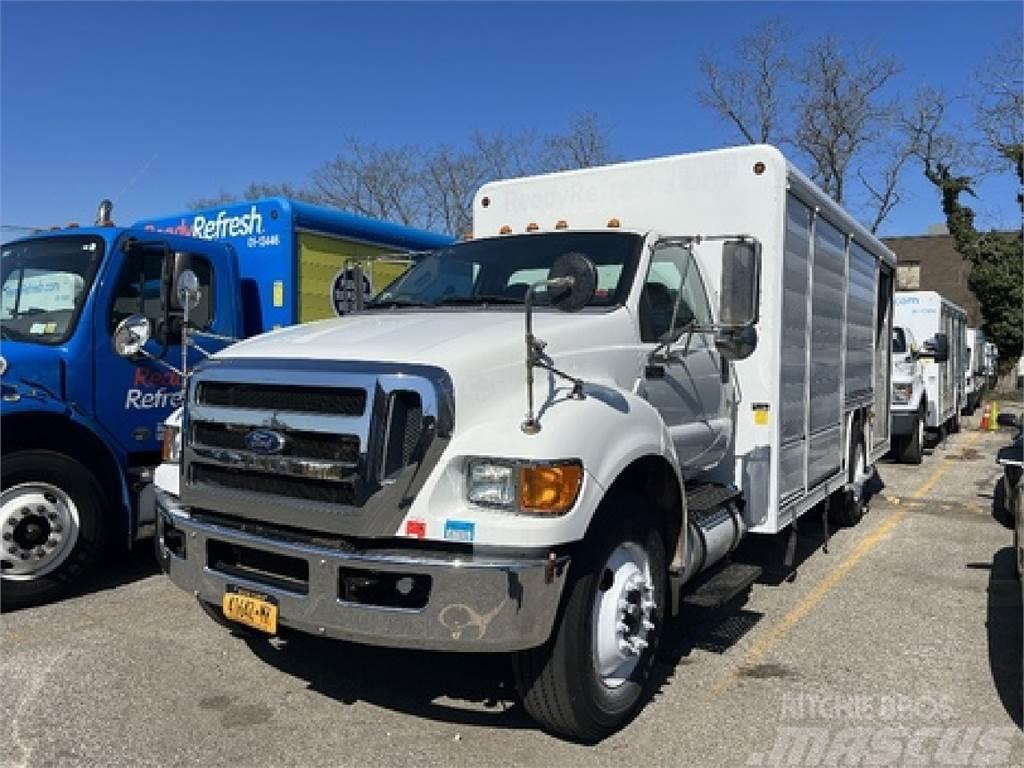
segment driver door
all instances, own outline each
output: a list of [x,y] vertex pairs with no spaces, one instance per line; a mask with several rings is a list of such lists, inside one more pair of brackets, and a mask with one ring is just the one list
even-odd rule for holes
[[[143,358],[125,359],[118,356],[112,348],[112,335],[120,321],[133,314],[145,315],[153,330],[153,340],[146,345],[149,351],[175,366],[181,365],[181,334],[180,313],[173,313],[171,327],[163,328],[164,310],[161,289],[165,259],[164,252],[155,248],[135,248],[126,253],[120,248],[112,249],[107,278],[96,306],[94,321],[95,411],[100,422],[109,432],[122,450],[130,454],[159,454],[163,420],[182,403],[182,383],[179,375],[154,361]],[[212,316],[213,269],[210,259],[195,253],[189,265],[199,276],[202,304],[192,313],[190,324],[199,329],[209,328]],[[196,350],[189,350],[190,367],[203,359]]]
[[660,413],[672,438],[681,469],[687,478],[718,464],[728,449],[730,427],[729,410],[732,394],[731,376],[714,344],[710,306],[701,274],[690,247],[682,241],[660,240],[654,246],[639,305],[640,338],[649,355],[661,346],[666,359],[651,362],[646,369],[645,388],[646,398]]

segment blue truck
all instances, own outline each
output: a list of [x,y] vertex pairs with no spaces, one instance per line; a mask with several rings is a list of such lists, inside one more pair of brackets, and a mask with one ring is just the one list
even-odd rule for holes
[[[452,242],[448,237],[280,198],[269,199],[145,220],[125,229],[112,225],[107,200],[94,227],[51,230],[3,244],[0,265],[0,475],[0,598],[6,608],[56,598],[80,583],[106,555],[128,548],[151,527],[140,516],[140,496],[161,456],[162,422],[182,402],[182,377],[160,360],[180,365],[183,311],[173,289],[175,277],[187,267],[199,277],[201,300],[189,315],[189,327],[208,333],[202,345],[211,352],[230,340],[344,311],[337,294],[357,262],[370,294],[406,269],[409,257],[392,258],[389,254],[428,250]],[[119,358],[111,342],[118,324],[134,315],[145,315],[154,331],[146,349],[153,358]],[[200,361],[200,351],[189,349],[190,366]]]

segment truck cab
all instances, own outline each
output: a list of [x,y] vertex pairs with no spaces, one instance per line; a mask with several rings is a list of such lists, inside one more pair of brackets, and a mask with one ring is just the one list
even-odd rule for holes
[[895,458],[900,462],[918,464],[922,462],[925,427],[928,409],[923,366],[920,361],[921,348],[911,328],[897,325],[893,329],[892,352],[892,448]]
[[[198,276],[202,298],[192,315],[193,326],[217,335],[236,338],[242,331],[236,255],[229,245],[117,227],[103,218],[101,227],[54,229],[2,245],[0,306],[2,411],[2,494],[0,498],[0,575],[5,607],[53,598],[82,578],[109,548],[129,547],[138,529],[138,495],[160,455],[164,418],[182,402],[182,380],[159,360],[181,364],[182,310],[170,289],[175,271],[186,265]],[[137,313],[148,318],[155,330],[151,357],[128,361],[117,355],[112,344],[114,332],[124,319]],[[197,363],[201,353],[192,349],[190,364]],[[212,352],[222,345],[215,342],[206,345]]]

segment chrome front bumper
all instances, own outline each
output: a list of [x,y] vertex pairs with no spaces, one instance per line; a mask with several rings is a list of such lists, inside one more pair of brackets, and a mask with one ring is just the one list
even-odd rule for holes
[[[268,538],[192,518],[176,498],[156,489],[157,525],[155,547],[162,568],[176,585],[217,606],[230,586],[270,595],[278,604],[278,624],[295,630],[373,645],[448,651],[515,651],[543,645],[552,632],[569,564],[567,556],[554,560],[537,558],[460,556],[444,552],[347,552],[333,548]],[[415,609],[346,601],[339,597],[340,570],[364,572],[369,576],[397,574],[429,578],[429,590],[424,607]],[[251,578],[220,570],[209,555],[211,542],[216,547],[231,546],[305,562],[309,573],[303,589],[284,588],[256,577]]]

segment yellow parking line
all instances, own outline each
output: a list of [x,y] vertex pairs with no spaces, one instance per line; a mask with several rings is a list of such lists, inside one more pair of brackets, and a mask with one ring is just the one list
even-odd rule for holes
[[[717,694],[728,690],[735,682],[741,670],[757,663],[773,650],[784,637],[825,598],[828,594],[857,563],[883,539],[907,514],[908,509],[904,505],[867,535],[844,560],[829,573],[808,593],[773,627],[763,636],[753,642],[738,667],[727,672],[712,689],[712,693]],[[950,467],[950,458],[946,456],[940,464],[909,498],[922,499],[936,484]],[[968,437],[964,447],[968,447],[976,441],[981,433],[975,432]]]

